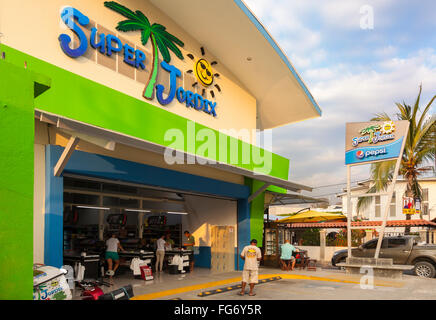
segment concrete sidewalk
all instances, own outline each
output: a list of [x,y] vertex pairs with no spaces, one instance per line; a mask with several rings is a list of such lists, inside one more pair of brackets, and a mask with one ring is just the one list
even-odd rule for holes
[[108,288],[104,288],[105,293],[127,284],[132,284],[134,291],[134,300],[169,299],[196,300],[236,300],[261,299],[284,300],[318,299],[322,300],[343,299],[369,299],[373,300],[392,299],[436,299],[436,279],[423,279],[405,274],[403,280],[381,279],[375,279],[373,289],[366,288],[367,283],[363,282],[364,286],[361,285],[362,276],[346,275],[344,271],[320,268],[316,271],[298,270],[288,272],[270,268],[260,268],[259,273],[259,280],[277,275],[283,279],[257,285],[255,289],[257,295],[253,297],[237,295],[238,290],[229,291],[203,297],[198,296],[199,293],[234,285],[239,285],[241,280],[241,272],[237,271],[226,273],[211,274],[210,270],[196,268],[194,272],[181,275],[172,275],[164,273],[158,273],[153,281],[146,281],[132,279],[130,275],[121,276],[116,279],[115,286]]

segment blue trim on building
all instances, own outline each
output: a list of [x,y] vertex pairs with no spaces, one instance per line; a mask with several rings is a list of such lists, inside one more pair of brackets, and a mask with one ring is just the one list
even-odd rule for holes
[[[247,186],[221,181],[185,173],[152,166],[106,156],[79,151],[75,151],[68,162],[64,170],[65,172],[94,177],[158,187],[163,187],[183,191],[214,195],[239,199],[240,198],[248,198],[250,190]],[[50,146],[53,153],[58,155],[58,159],[62,153],[63,148],[59,146]]]
[[237,270],[243,270],[244,262],[241,258],[239,254],[246,245],[249,245],[251,239],[250,238],[250,205],[247,199],[239,199],[237,202],[237,210],[238,236],[237,240],[238,250],[237,259],[239,265]]
[[63,177],[54,177],[54,168],[59,158],[58,153],[50,146],[46,146],[45,181],[45,221],[44,244],[44,264],[60,268],[63,263]]
[[321,116],[322,112],[320,108],[307,88],[293,67],[289,60],[283,52],[279,47],[275,41],[263,26],[253,14],[246,6],[243,1],[239,0],[234,0],[237,6],[243,11],[256,27],[260,33],[261,33],[274,49],[278,54],[297,80],[300,85],[305,93],[320,116]]
[[199,253],[194,255],[195,263],[194,262],[195,267],[198,267],[211,268],[211,247],[205,246],[199,246]]
[[[95,154],[79,151],[74,151],[64,170],[65,172],[92,177],[140,184],[144,185],[168,188],[199,193],[207,195],[215,195],[227,197],[237,200],[238,242],[239,248],[241,242],[244,246],[250,241],[250,207],[247,200],[250,193],[248,186],[231,183],[180,172]],[[63,178],[53,176],[54,167],[65,148],[59,146],[47,145],[46,150],[46,214],[45,237],[45,261],[46,265],[61,266],[63,259]],[[210,247],[200,247],[201,256],[196,256],[196,265],[210,268]],[[242,269],[243,263],[239,262],[239,268]]]

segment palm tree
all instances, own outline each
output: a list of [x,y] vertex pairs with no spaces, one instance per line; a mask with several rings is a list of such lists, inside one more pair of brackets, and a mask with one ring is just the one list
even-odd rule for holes
[[[399,120],[409,120],[409,129],[401,161],[399,172],[407,181],[406,196],[421,199],[421,188],[419,184],[418,177],[422,174],[431,170],[436,170],[433,166],[428,164],[433,164],[435,160],[436,142],[436,115],[427,116],[429,109],[436,98],[436,94],[429,102],[420,115],[418,114],[420,110],[419,106],[422,89],[422,85],[420,85],[419,94],[413,107],[405,104],[396,103],[398,110],[395,116]],[[373,184],[366,193],[373,193],[385,190],[394,173],[395,161],[385,161],[371,164],[370,175]],[[368,206],[372,199],[371,197],[361,197],[358,201],[357,208],[358,212]],[[384,112],[375,115],[370,121],[392,121],[388,114]],[[406,227],[405,232],[406,234],[410,233],[410,227]],[[411,216],[406,214],[406,220],[410,220]]]
[[377,125],[371,125],[361,130],[360,133],[362,135],[369,134],[369,138],[368,143],[373,143],[373,140],[374,134],[376,131],[381,129],[381,126]]
[[180,59],[184,59],[183,55],[177,46],[183,47],[185,43],[166,31],[166,27],[157,23],[151,25],[147,17],[142,12],[138,10],[134,12],[126,7],[113,1],[106,1],[104,5],[122,15],[128,19],[118,23],[116,29],[123,32],[136,31],[141,31],[141,43],[145,46],[150,38],[151,40],[153,55],[152,69],[147,83],[143,93],[144,97],[149,100],[153,99],[154,93],[154,89],[157,77],[158,69],[158,53],[160,52],[164,61],[168,63],[171,61],[170,50]]

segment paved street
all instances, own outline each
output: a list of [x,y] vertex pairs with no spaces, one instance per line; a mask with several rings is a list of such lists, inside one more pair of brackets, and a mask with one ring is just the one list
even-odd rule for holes
[[361,276],[346,275],[344,271],[329,269],[323,270],[318,267],[318,271],[297,270],[290,272],[284,272],[277,269],[261,268],[258,279],[266,279],[273,276],[281,276],[282,279],[260,284],[255,287],[256,297],[238,296],[238,290],[234,290],[201,297],[197,294],[233,286],[239,285],[241,280],[241,272],[234,272],[218,274],[211,273],[207,270],[197,269],[192,274],[178,275],[171,275],[164,273],[156,275],[155,280],[147,282],[140,280],[133,280],[129,277],[121,277],[116,280],[116,285],[111,288],[104,288],[105,292],[127,284],[132,283],[135,295],[134,299],[145,300],[157,299],[166,300],[172,299],[193,300],[248,300],[252,299],[295,300],[317,299],[321,300],[344,299],[362,299],[378,300],[391,299],[395,300],[402,299],[436,299],[436,279],[422,279],[412,275],[404,275],[403,280],[381,279],[375,279],[373,288],[366,288],[361,286]]

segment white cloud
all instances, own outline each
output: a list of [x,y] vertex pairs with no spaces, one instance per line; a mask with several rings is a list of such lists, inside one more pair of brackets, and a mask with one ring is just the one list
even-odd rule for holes
[[[273,151],[291,159],[290,179],[313,186],[344,182],[346,178],[346,171],[344,163],[344,138],[346,122],[366,121],[376,113],[382,111],[392,114],[396,111],[395,101],[413,104],[418,93],[419,83],[423,84],[422,103],[427,102],[436,92],[436,51],[432,48],[421,48],[415,46],[414,35],[409,32],[412,26],[422,25],[422,21],[407,20],[408,25],[403,33],[397,32],[394,40],[387,29],[403,25],[403,17],[407,15],[409,9],[425,11],[432,7],[432,1],[425,0],[419,8],[402,0],[386,0],[382,1],[368,0],[332,0],[326,1],[312,0],[298,1],[246,0],[247,4],[260,19],[271,34],[289,57],[323,111],[322,117],[279,128],[273,130]],[[360,8],[365,5],[374,7],[374,31],[361,31],[360,26],[361,13]],[[368,166],[353,168],[353,176],[360,179],[368,178]],[[320,194],[327,190],[315,190],[315,194]],[[431,38],[427,42],[431,47]],[[337,56],[347,58],[342,60]],[[432,111],[436,110],[436,104]]]

